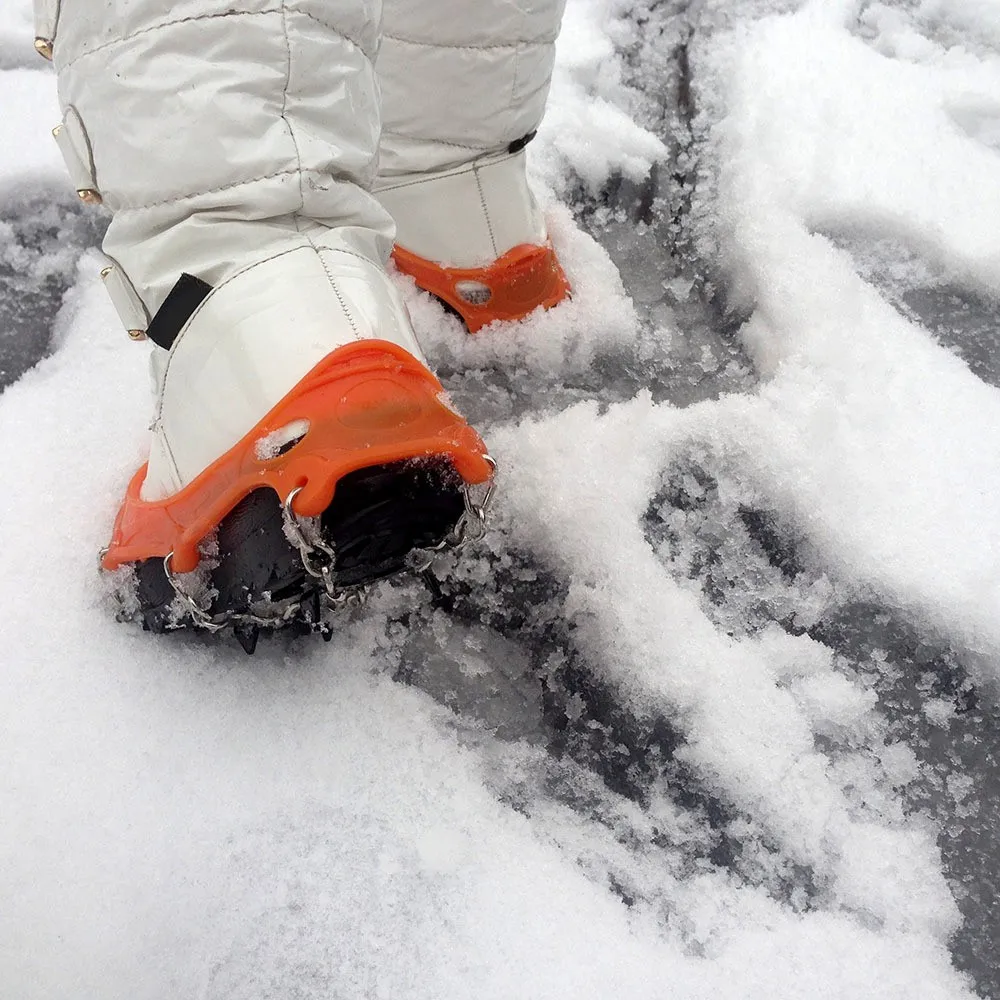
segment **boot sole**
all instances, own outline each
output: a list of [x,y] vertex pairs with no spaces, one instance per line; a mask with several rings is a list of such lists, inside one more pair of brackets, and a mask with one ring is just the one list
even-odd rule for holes
[[[331,577],[337,588],[360,588],[405,570],[411,552],[436,547],[454,530],[465,510],[463,484],[449,464],[440,462],[401,462],[358,470],[340,480],[332,503],[319,519],[322,537],[335,551]],[[274,491],[262,488],[246,496],[220,524],[217,537],[218,554],[208,577],[209,589],[217,595],[206,610],[210,615],[260,613],[264,607],[298,600],[304,608],[302,615],[288,623],[312,628],[320,624],[321,583],[305,571],[298,550],[289,542],[284,530],[282,505]],[[185,623],[174,608],[175,591],[167,577],[162,559],[149,559],[136,565],[136,595],[145,629],[155,632],[173,630]]]

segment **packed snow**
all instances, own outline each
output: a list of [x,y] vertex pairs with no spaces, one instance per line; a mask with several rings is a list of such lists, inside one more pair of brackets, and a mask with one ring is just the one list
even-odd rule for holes
[[[95,569],[121,492],[144,453],[149,407],[146,352],[126,339],[85,249],[53,326],[52,353],[0,395],[3,670],[0,674],[0,996],[15,998],[613,998],[960,998],[987,995],[992,958],[955,960],[964,892],[942,859],[939,799],[964,833],[996,776],[930,766],[926,746],[961,725],[963,690],[991,698],[1000,670],[1000,391],[969,368],[974,346],[945,341],[904,304],[913,287],[956,290],[991,315],[1000,289],[1000,6],[986,0],[883,4],[717,0],[698,5],[569,0],[548,116],[530,150],[530,170],[575,295],[558,309],[468,338],[438,305],[399,278],[420,336],[453,397],[481,428],[503,470],[492,530],[481,545],[436,567],[452,606],[413,581],[385,585],[328,643],[273,638],[250,660],[234,643],[187,635],[152,636],[116,621],[111,586]],[[7,221],[70,197],[49,132],[57,114],[53,74],[34,57],[26,3],[0,29],[0,187]],[[79,248],[16,240],[14,222],[0,222],[0,279],[31,289]],[[923,653],[904,663],[873,641],[859,650],[829,639],[846,608],[871,608],[871,635],[897,621]],[[949,689],[931,669],[945,659],[968,683]]]

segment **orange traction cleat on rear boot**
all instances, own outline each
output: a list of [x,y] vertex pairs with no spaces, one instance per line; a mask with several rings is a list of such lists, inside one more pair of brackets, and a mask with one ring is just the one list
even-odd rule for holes
[[402,273],[412,276],[418,286],[439,298],[461,316],[471,334],[497,320],[519,320],[538,307],[551,308],[570,295],[570,286],[551,245],[522,244],[511,249],[485,268],[449,268],[419,256],[397,244],[393,250],[393,259]]
[[336,349],[309,372],[248,434],[177,493],[159,501],[143,501],[140,494],[147,467],[143,466],[132,479],[114,525],[112,541],[101,561],[106,570],[172,554],[171,567],[177,574],[193,571],[199,563],[198,544],[253,490],[269,486],[283,503],[294,489],[300,489],[292,502],[293,513],[306,517],[320,516],[331,504],[338,482],[349,473],[374,466],[415,459],[444,458],[466,484],[479,484],[491,479],[494,467],[479,436],[447,403],[439,380],[406,350],[386,341],[365,340]]

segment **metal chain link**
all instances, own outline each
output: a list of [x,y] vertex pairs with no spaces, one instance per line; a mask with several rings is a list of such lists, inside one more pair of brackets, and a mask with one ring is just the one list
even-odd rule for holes
[[[363,606],[370,586],[339,588],[333,578],[336,554],[334,548],[328,544],[293,511],[292,503],[303,487],[297,487],[288,494],[282,506],[283,525],[290,542],[298,549],[303,567],[307,574],[322,583],[326,605],[335,610]],[[175,594],[196,627],[216,633],[230,626],[252,625],[261,628],[277,628],[288,623],[301,613],[304,601],[300,599],[287,604],[280,613],[268,616],[247,612],[226,611],[215,615],[210,614],[187,589],[171,568],[172,550],[163,560],[164,573]],[[418,573],[428,570],[436,556],[444,550],[461,548],[466,542],[482,540],[486,532],[486,518],[494,496],[497,464],[488,454],[485,459],[493,471],[482,500],[474,501],[470,485],[463,486],[464,512],[452,531],[438,545],[418,551],[424,558],[408,567]]]
[[162,560],[165,574],[177,597],[181,602],[197,627],[216,633],[231,625],[252,625],[275,628],[285,624],[301,611],[302,604],[301,600],[293,602],[287,606],[281,614],[266,616],[257,615],[251,612],[226,612],[213,616],[203,609],[196,600],[184,587],[171,569],[172,551]]
[[[464,512],[452,531],[440,542],[433,546],[414,551],[410,567],[415,573],[420,574],[429,570],[437,556],[447,550],[457,550],[470,541],[480,541],[486,534],[486,519],[495,493],[498,464],[491,456],[485,454],[484,458],[492,470],[485,493],[478,503],[473,499],[471,486],[465,485],[463,489]],[[475,525],[475,531],[470,534],[469,525]]]
[[282,506],[282,516],[286,535],[298,549],[303,566],[306,572],[323,583],[326,596],[330,601],[338,601],[340,593],[333,580],[332,573],[336,554],[334,548],[328,544],[315,532],[315,539],[308,538],[304,528],[305,522],[294,513],[292,506],[294,499],[301,491],[303,487],[297,487],[289,492]]

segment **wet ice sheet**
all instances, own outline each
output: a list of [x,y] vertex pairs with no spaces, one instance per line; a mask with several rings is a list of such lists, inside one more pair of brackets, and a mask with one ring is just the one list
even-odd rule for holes
[[[792,303],[747,339],[769,384],[761,393],[677,410],[634,391],[668,371],[681,330],[642,326],[604,254],[556,210],[552,227],[578,294],[574,303],[502,339],[465,341],[424,298],[413,303],[458,396],[473,398],[507,471],[493,556],[453,572],[478,594],[478,626],[440,612],[403,615],[424,594],[390,589],[333,647],[274,644],[248,664],[238,650],[123,631],[94,585],[92,561],[126,478],[144,450],[145,380],[142,350],[107,335],[118,327],[86,261],[83,283],[61,320],[60,352],[0,398],[0,459],[15,475],[3,501],[0,538],[13,568],[2,584],[11,659],[2,679],[6,757],[0,791],[9,824],[3,833],[3,969],[17,996],[261,996],[295,987],[302,996],[385,995],[787,997],[964,996],[945,947],[956,917],[928,824],[909,814],[899,790],[920,775],[916,757],[879,709],[876,661],[864,673],[820,643],[777,627],[743,630],[709,612],[667,543],[646,536],[664,524],[690,540],[709,491],[698,467],[716,469],[723,513],[750,499],[775,508],[805,534],[809,572],[791,589],[756,580],[757,595],[778,594],[799,632],[861,581],[904,606],[928,589],[911,561],[912,519],[889,536],[904,556],[880,577],[862,559],[832,558],[842,540],[873,529],[865,506],[843,511],[840,492],[819,492],[801,471],[851,458],[850,436],[804,434],[822,401],[833,432],[850,409],[844,397],[815,389],[856,373],[818,323],[802,350],[789,327],[814,322],[772,223],[773,201],[742,199],[760,209],[766,274],[745,301],[760,311],[770,280],[783,281]],[[621,798],[572,763],[552,764],[529,663],[543,655],[554,673],[561,659],[576,655],[636,720],[669,718],[692,786],[729,813],[727,833],[745,854],[738,862],[713,851],[718,823],[655,777],[635,803]],[[620,117],[632,101],[603,37],[623,41],[631,29],[613,4],[573,4],[570,37],[591,39],[562,60],[556,111],[580,130],[572,147],[539,137],[534,170],[550,192],[568,192],[567,165],[592,182],[617,160],[583,155],[615,121],[625,158],[656,147]],[[485,623],[525,608],[535,577],[553,577],[545,639],[500,638]],[[837,24],[791,21],[753,35],[746,66],[775,60],[771,30],[799,32],[822,53],[851,36]],[[817,298],[843,326],[845,302],[886,315],[840,259],[841,269],[822,273],[856,294]],[[922,480],[903,482],[908,512],[937,512],[938,496]],[[716,553],[736,544],[731,515],[702,518]],[[419,683],[458,714],[394,682],[409,655]],[[952,361],[930,349],[915,352],[935,377],[953,377]],[[962,591],[936,610],[960,641]],[[870,461],[850,468],[869,489],[885,485],[881,467]],[[590,376],[611,357],[624,375],[596,390]],[[746,233],[722,215],[724,245],[740,249]],[[766,92],[744,109],[774,124]],[[737,134],[747,122],[717,94]],[[592,394],[619,406],[567,405]],[[813,378],[780,380],[790,362]],[[764,572],[738,552],[738,572]],[[594,94],[619,107],[609,120]],[[821,520],[798,519],[796,503]]]

